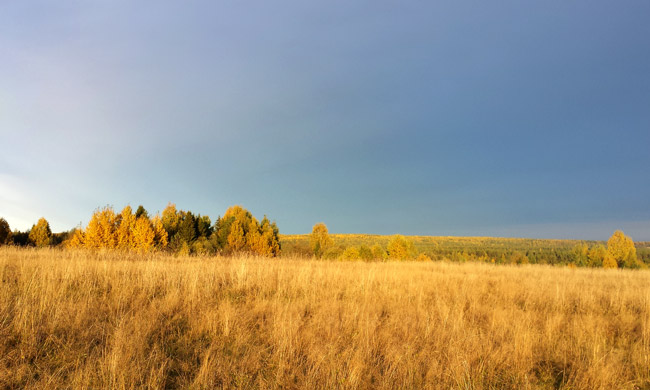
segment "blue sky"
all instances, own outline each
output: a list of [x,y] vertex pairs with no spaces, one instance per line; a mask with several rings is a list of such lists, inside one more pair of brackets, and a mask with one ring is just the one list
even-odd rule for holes
[[308,233],[315,222],[324,221],[332,232],[347,233],[509,236],[520,237],[604,239],[619,228],[637,240],[650,240],[650,4],[646,1],[601,1],[485,2],[471,1],[409,2],[199,1],[177,2],[129,1],[18,1],[0,3],[0,213],[13,228],[26,229],[44,215],[56,232],[86,223],[95,207],[143,204],[151,213],[163,209],[170,200],[179,207],[215,217],[235,203],[276,220],[282,233]]

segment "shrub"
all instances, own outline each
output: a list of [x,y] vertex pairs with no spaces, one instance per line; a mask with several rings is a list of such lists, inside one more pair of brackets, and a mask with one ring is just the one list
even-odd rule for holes
[[359,251],[359,249],[355,247],[347,247],[341,256],[341,259],[350,261],[354,261],[359,260],[361,259]]

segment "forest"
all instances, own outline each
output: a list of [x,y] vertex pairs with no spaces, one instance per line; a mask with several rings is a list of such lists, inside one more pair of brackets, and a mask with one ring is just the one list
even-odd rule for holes
[[170,202],[161,214],[150,215],[141,204],[134,212],[128,204],[118,213],[110,206],[95,209],[86,227],[80,226],[65,232],[53,233],[47,220],[41,217],[28,231],[11,230],[9,224],[4,218],[0,218],[0,245],[6,245],[96,250],[103,249],[141,253],[162,252],[178,255],[209,256],[218,255],[224,256],[240,253],[269,257],[311,257],[319,259],[349,261],[370,261],[405,260],[424,261],[479,262],[499,264],[543,264],[574,267],[628,268],[634,269],[645,268],[650,264],[650,242],[635,242],[618,229],[607,241],[596,241],[479,237],[451,237],[351,234],[330,234],[324,222],[315,224],[310,234],[282,235],[276,223],[264,215],[260,221],[242,206],[232,206],[212,222],[210,216],[179,209]]

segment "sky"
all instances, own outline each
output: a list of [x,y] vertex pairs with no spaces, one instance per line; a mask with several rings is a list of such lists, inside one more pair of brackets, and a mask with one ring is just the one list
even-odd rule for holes
[[269,1],[8,1],[0,3],[0,213],[14,229],[27,230],[41,217],[47,218],[54,232],[86,224],[95,208],[144,205],[152,214],[169,204],[214,218],[238,203],[260,218],[266,213],[287,234],[309,233],[316,222],[325,222],[332,233],[347,233],[605,239],[619,228],[636,240],[650,240],[650,1],[551,0],[538,2],[508,1]]

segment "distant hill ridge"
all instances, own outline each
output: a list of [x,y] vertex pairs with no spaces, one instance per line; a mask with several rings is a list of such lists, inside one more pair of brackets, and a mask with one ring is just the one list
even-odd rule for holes
[[[435,260],[468,261],[481,261],[499,263],[529,263],[569,265],[584,262],[586,250],[607,245],[605,240],[551,239],[492,237],[470,236],[444,236],[404,235],[406,239],[412,242],[417,251],[425,254]],[[334,246],[332,257],[343,252],[349,247],[372,247],[379,244],[385,250],[390,240],[396,235],[356,234],[329,234]],[[280,240],[284,255],[311,255],[310,234],[280,234]],[[650,242],[636,242],[638,258],[645,263],[650,263]]]

